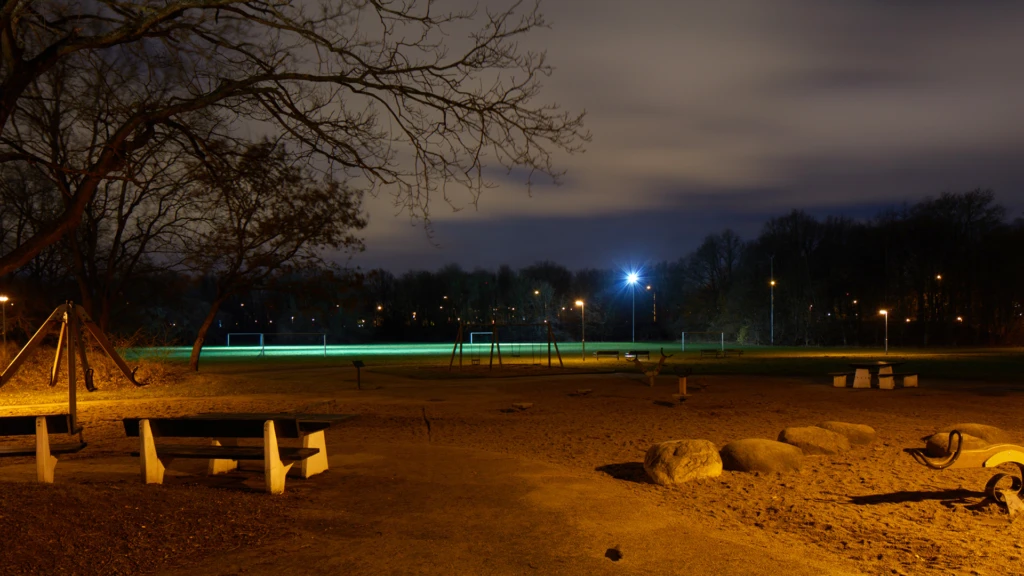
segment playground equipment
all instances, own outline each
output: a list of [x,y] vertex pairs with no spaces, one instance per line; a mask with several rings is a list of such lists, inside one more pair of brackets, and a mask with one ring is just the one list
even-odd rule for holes
[[633,361],[644,375],[648,378],[649,386],[653,387],[655,378],[661,371],[666,360],[675,355],[665,355],[662,347],[660,350],[661,356],[657,364],[650,366],[645,366],[639,359],[637,354],[633,354]]
[[[6,384],[18,371],[30,353],[42,343],[51,326],[59,325],[57,348],[49,378],[49,386],[55,386],[59,377],[62,358],[66,357],[68,378],[68,414],[37,413],[25,416],[9,416],[0,418],[0,436],[19,436],[36,435],[36,445],[34,450],[20,447],[0,447],[0,456],[28,456],[34,454],[36,458],[37,480],[43,483],[52,483],[58,455],[73,453],[85,448],[81,427],[77,422],[77,392],[76,351],[80,360],[86,389],[91,392],[96,390],[93,380],[93,369],[89,366],[82,329],[90,334],[127,379],[137,386],[143,386],[135,378],[135,370],[131,370],[91,319],[82,307],[69,301],[55,309],[0,375],[0,387]],[[52,434],[78,435],[78,443],[51,445],[48,437]]]
[[[558,346],[549,323],[495,324],[482,324],[460,323],[453,348],[449,365],[449,372],[453,369],[457,355],[459,369],[463,366],[464,347],[468,343],[471,363],[475,365],[482,365],[483,346],[488,346],[488,369],[493,369],[496,353],[499,368],[504,367],[502,349],[511,350],[512,357],[517,358],[522,356],[524,344],[530,347],[531,361],[533,365],[542,365],[546,346],[547,366],[552,367],[552,349],[557,358],[559,367],[564,367]],[[486,343],[464,342],[467,333],[474,340],[483,334],[490,334],[490,341]],[[468,331],[473,327],[486,327],[489,331],[485,333],[479,330]],[[524,334],[535,337],[528,342],[523,342]],[[508,341],[503,344],[501,338],[503,334]],[[533,341],[542,338],[543,342]]]
[[[948,456],[944,458],[933,458],[928,456],[923,448],[912,448],[904,449],[919,463],[934,470],[972,468],[976,467],[991,468],[1004,464],[1013,464],[1019,469],[1020,477],[1005,473],[995,473],[984,487],[986,496],[1006,508],[1011,515],[1024,510],[1024,447],[1011,444],[996,444],[977,449],[964,449],[963,434],[956,429],[949,433],[947,449]],[[999,488],[1006,479],[1010,479],[1009,488]],[[957,440],[954,451],[954,436]]]

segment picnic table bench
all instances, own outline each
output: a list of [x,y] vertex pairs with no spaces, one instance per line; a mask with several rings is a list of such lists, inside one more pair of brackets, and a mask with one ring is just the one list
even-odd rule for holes
[[[35,436],[35,446],[15,447],[0,447],[0,457],[30,456],[34,455],[36,459],[37,480],[42,483],[52,483],[57,459],[54,455],[60,455],[79,452],[87,446],[82,437],[82,428],[74,425],[70,414],[51,414],[45,415],[10,416],[0,417],[0,436]],[[78,435],[78,442],[50,445],[49,438],[50,433],[59,434]]]
[[700,352],[700,357],[703,358],[709,356],[716,358],[722,357],[722,352],[719,350],[715,350],[701,349]]
[[594,357],[598,359],[602,357],[613,356],[618,360],[619,358],[619,352],[616,350],[600,350],[593,352]]
[[[301,476],[305,478],[327,470],[327,461],[324,431],[334,423],[355,417],[347,414],[206,414],[173,418],[125,418],[123,422],[127,437],[140,437],[140,450],[131,454],[140,457],[141,472],[144,483],[162,483],[166,466],[174,459],[208,459],[208,473],[213,474],[227,472],[238,467],[238,460],[263,460],[267,492],[275,494],[283,493],[286,475],[296,461],[300,463]],[[204,446],[189,444],[157,444],[155,438],[204,438],[212,440],[212,445]],[[279,446],[278,438],[303,439],[303,448]],[[238,446],[238,439],[263,438],[263,446]]]
[[723,349],[723,357],[727,357],[731,355],[734,356],[742,356],[744,352],[742,349]]
[[877,379],[879,389],[894,389],[897,380],[901,382],[903,387],[918,387],[918,373],[896,373],[892,369],[905,363],[900,361],[872,361],[868,362],[849,363],[849,366],[855,370],[851,372],[847,371],[829,373],[833,378],[833,387],[846,387],[849,377],[853,376],[853,388],[870,388],[873,380]]
[[631,350],[625,352],[624,357],[628,359],[643,357],[649,360],[650,358],[650,352],[646,350]]

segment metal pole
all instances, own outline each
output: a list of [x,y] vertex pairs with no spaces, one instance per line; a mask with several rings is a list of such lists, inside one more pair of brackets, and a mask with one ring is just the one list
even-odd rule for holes
[[770,314],[770,344],[774,346],[774,283],[773,262],[774,256],[773,254],[770,258],[770,291],[771,295]]
[[5,297],[2,303],[3,311],[3,332],[4,354],[6,355],[7,342],[6,319],[6,299]]
[[635,283],[632,286],[632,342],[635,343]]
[[585,361],[585,304],[581,306],[581,333],[582,355],[582,361],[586,362]]
[[887,331],[888,317],[888,313],[886,313],[885,315],[884,313],[885,321],[885,340],[884,344],[885,348],[885,353],[887,356],[888,348],[888,338]]

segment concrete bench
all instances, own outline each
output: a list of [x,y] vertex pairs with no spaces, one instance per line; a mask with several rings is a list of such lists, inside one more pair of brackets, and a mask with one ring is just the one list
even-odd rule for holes
[[847,385],[848,379],[854,376],[855,372],[849,371],[851,372],[833,372],[828,375],[833,377],[833,387],[846,387]]
[[[286,475],[295,462],[307,460],[320,452],[319,447],[278,447],[278,437],[296,439],[314,432],[321,432],[331,425],[325,422],[301,424],[296,418],[280,416],[269,418],[232,415],[222,417],[204,415],[178,418],[124,418],[123,423],[127,437],[140,437],[140,450],[131,454],[140,458],[142,480],[148,484],[162,484],[166,467],[175,459],[204,459],[209,461],[208,470],[211,475],[237,469],[239,460],[262,460],[264,464],[266,490],[273,494],[283,494]],[[206,446],[156,443],[155,438],[206,438],[212,440],[212,445]],[[263,446],[237,446],[237,439],[263,438]]]
[[889,373],[887,374],[881,373],[878,375],[879,389],[894,389],[896,381],[900,381],[903,388],[918,387],[918,374],[914,373]]
[[650,352],[646,350],[632,350],[630,351],[626,351],[624,355],[625,359],[630,359],[643,357],[649,360],[650,358]]
[[[42,483],[52,483],[57,459],[55,455],[61,455],[79,452],[88,445],[82,440],[82,427],[73,428],[70,414],[50,414],[46,415],[12,416],[0,417],[0,436],[35,436],[35,445],[22,447],[0,447],[0,457],[35,456],[36,460],[37,480]],[[78,435],[78,442],[50,445],[49,434],[59,434]]]
[[600,359],[602,357],[607,357],[614,356],[618,361],[619,357],[619,352],[616,350],[600,350],[593,352],[593,355],[596,359]]

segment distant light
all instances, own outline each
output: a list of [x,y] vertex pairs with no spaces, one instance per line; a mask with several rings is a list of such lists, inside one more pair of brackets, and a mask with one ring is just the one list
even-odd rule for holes
[[910,318],[906,318],[906,323],[910,323],[911,321],[911,319]]
[[576,306],[583,307],[584,305],[584,301],[582,300],[576,300],[575,303]]
[[377,308],[378,311],[381,311],[382,310],[382,306],[380,305],[378,305]]
[[2,295],[1,297],[0,295],[0,303],[5,303],[9,301],[9,299],[6,295]]
[[539,290],[534,290],[534,294],[537,295],[541,294],[540,293]]
[[956,320],[959,322],[962,322],[963,320],[964,319],[960,316],[957,316]]
[[936,280],[940,280],[942,279],[942,275],[941,274],[936,276]]
[[776,285],[776,281],[775,280],[771,280],[770,283],[771,286],[775,286]]
[[243,303],[241,303],[240,306],[243,307],[246,305]]
[[857,304],[858,302],[857,300],[853,300],[853,304]]
[[652,286],[651,285],[647,285],[646,288],[646,290],[651,290],[652,288]]
[[443,296],[443,299],[448,299],[448,296]]
[[634,272],[632,272],[627,275],[626,279],[627,283],[631,284],[632,285],[636,284],[638,281],[638,274]]
[[888,311],[889,310],[883,309],[882,309],[878,311],[880,315],[886,315],[887,317]]

